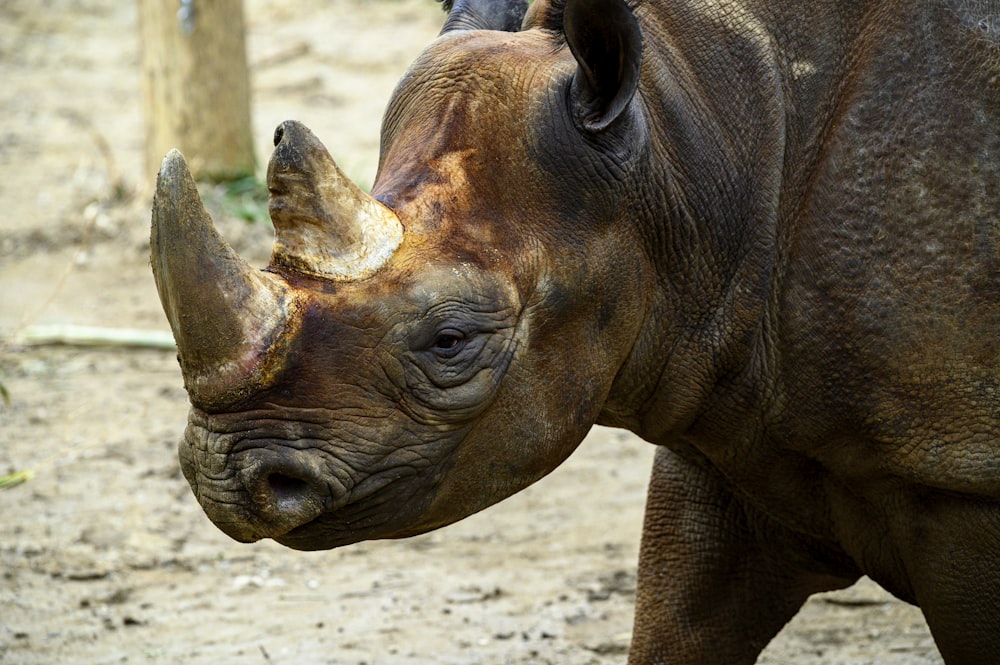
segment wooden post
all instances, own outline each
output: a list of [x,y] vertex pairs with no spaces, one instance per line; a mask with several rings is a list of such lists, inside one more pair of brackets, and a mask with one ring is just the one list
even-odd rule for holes
[[145,114],[147,173],[156,174],[164,154],[176,147],[185,155],[195,179],[228,180],[255,174],[255,162],[251,125],[249,79],[246,57],[242,0],[138,0],[141,45],[141,60]]

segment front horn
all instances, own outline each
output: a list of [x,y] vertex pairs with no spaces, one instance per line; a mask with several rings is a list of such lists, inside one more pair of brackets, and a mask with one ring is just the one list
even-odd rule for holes
[[393,212],[357,187],[338,167],[324,146],[308,128],[296,121],[286,121],[276,129],[274,137],[275,148],[268,166],[267,181],[270,197],[269,211],[275,230],[275,241],[271,261],[271,268],[286,269],[336,281],[358,280],[370,276],[388,261],[403,240],[403,226]]
[[186,388],[193,404],[205,410],[230,404],[268,380],[267,359],[288,319],[292,298],[287,285],[277,276],[254,269],[239,256],[218,233],[202,203],[194,181],[180,152],[172,150],[163,160],[158,177],[152,215],[151,246],[151,263],[160,300],[173,332]]

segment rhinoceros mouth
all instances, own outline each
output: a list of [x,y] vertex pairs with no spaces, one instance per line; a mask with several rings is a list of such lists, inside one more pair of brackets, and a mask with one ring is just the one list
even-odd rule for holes
[[413,526],[431,502],[433,491],[417,496],[406,489],[420,474],[415,469],[390,469],[370,476],[356,487],[348,502],[284,533],[268,536],[279,543],[294,549],[310,551],[337,548],[366,540],[408,537],[429,530]]
[[195,493],[208,518],[222,531],[235,540],[246,543],[269,539],[294,549],[305,550],[329,549],[371,539],[392,537],[413,513],[412,509],[424,502],[398,500],[406,491],[397,481],[398,477],[383,482],[381,487],[346,503],[336,502],[329,496],[316,496],[302,483],[285,479],[269,480],[274,497],[265,499],[238,483],[223,487],[203,479],[195,488]]
[[346,523],[340,515],[324,515],[280,535],[270,537],[276,542],[289,548],[304,551],[326,550],[350,545],[369,540],[406,538],[432,530],[434,527],[420,528],[409,525],[403,526],[405,522],[392,516],[384,520],[378,519],[371,524]]
[[431,466],[421,467],[397,463],[380,469],[347,471],[348,465],[316,448],[309,449],[284,441],[262,446],[259,440],[247,448],[244,432],[225,434],[206,428],[210,417],[195,412],[189,421],[189,429],[180,446],[181,467],[206,515],[221,530],[238,542],[253,542],[268,538],[294,549],[307,550],[327,549],[375,538],[390,538],[420,517],[434,493],[436,471]]

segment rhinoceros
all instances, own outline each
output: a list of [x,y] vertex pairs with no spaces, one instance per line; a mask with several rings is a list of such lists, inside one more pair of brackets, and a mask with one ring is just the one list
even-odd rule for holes
[[455,522],[527,487],[565,460],[595,423],[629,429],[656,446],[642,537],[631,664],[750,663],[812,593],[849,586],[864,574],[921,609],[948,665],[1000,663],[1000,12],[989,0],[535,0],[455,0],[440,36],[411,64],[383,115],[379,168],[370,195],[346,178],[316,136],[296,121],[278,126],[267,176],[275,239],[270,265],[259,271],[237,255],[214,228],[179,152],[168,154],[160,171],[153,210],[152,269],[174,335],[191,410],[179,452],[184,473],[210,520],[239,542],[270,538],[295,549],[325,549],[371,539],[408,537]]

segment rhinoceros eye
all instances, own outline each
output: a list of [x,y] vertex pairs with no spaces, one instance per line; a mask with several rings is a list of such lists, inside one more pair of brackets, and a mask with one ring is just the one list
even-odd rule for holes
[[434,340],[432,347],[434,352],[443,357],[452,357],[460,352],[464,346],[466,340],[465,335],[456,330],[448,329],[438,333]]

